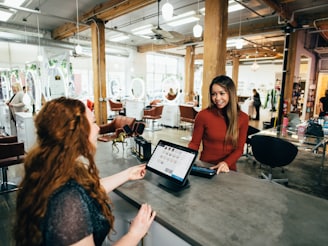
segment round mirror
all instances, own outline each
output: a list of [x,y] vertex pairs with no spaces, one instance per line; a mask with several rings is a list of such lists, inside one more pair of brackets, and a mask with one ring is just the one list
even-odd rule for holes
[[34,102],[36,98],[36,94],[35,83],[36,83],[34,74],[30,71],[28,71],[26,75],[26,90],[30,96],[33,100]]
[[62,70],[63,69],[59,67],[49,68],[48,75],[49,95],[51,99],[57,98],[62,96],[66,96],[68,94],[67,93],[65,85],[65,79],[64,74]]
[[131,84],[131,92],[132,96],[136,99],[142,99],[144,96],[145,89],[144,82],[145,81],[140,78],[133,78]]
[[0,100],[5,100],[9,99],[9,86],[7,82],[7,78],[5,76],[1,75],[0,80]]
[[179,82],[177,78],[172,76],[173,77],[169,77],[163,80],[162,84],[163,92],[163,96],[166,101],[170,102],[174,102],[178,98],[180,89]]
[[119,98],[120,96],[120,84],[118,80],[116,79],[112,79],[109,84],[110,94],[111,98]]

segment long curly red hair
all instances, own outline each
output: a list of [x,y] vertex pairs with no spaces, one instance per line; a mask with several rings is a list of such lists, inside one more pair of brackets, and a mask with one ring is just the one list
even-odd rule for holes
[[[108,196],[103,188],[100,184],[99,172],[94,161],[94,157],[96,149],[89,141],[90,125],[86,116],[86,107],[82,102],[78,100],[61,97],[48,102],[45,104],[35,118],[35,124],[37,135],[37,145],[29,151],[24,162],[25,174],[21,183],[17,198],[16,215],[16,220],[14,230],[14,236],[16,240],[16,245],[41,245],[43,240],[40,228],[41,221],[45,215],[48,201],[54,191],[65,184],[68,180],[73,179],[86,189],[92,198],[93,198],[100,204],[103,214],[108,220],[111,228],[113,228],[114,218],[110,209],[110,201]],[[81,157],[87,160],[87,164],[80,161]]]

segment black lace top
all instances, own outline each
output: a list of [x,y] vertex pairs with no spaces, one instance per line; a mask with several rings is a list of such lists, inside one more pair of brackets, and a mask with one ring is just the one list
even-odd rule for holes
[[93,234],[95,245],[101,245],[110,229],[109,224],[101,212],[99,204],[92,198],[88,194],[86,190],[75,181],[71,180],[65,184],[65,185],[54,192],[49,201],[47,211],[41,227],[43,237],[44,245],[69,245],[77,242],[89,235]]

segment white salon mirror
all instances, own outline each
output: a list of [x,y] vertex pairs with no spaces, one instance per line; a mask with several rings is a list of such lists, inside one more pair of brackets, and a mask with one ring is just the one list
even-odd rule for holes
[[4,101],[9,99],[9,86],[8,82],[7,77],[6,77],[2,75],[1,74],[0,81],[0,100],[4,100]]
[[142,99],[144,97],[145,89],[145,84],[143,79],[139,78],[133,78],[131,82],[131,93],[133,98],[136,99]]
[[33,100],[34,102],[36,99],[36,89],[35,84],[36,86],[36,80],[34,72],[30,71],[27,71],[26,74],[26,88],[27,92],[29,95]]
[[165,101],[170,102],[174,102],[178,99],[180,87],[179,81],[176,77],[172,76],[167,78],[162,81],[162,87],[163,97]]
[[120,83],[118,79],[112,79],[109,84],[110,97],[113,98],[119,98],[120,96]]
[[50,68],[48,72],[48,77],[49,93],[49,97],[52,99],[67,95],[66,85],[65,80],[64,74],[61,67],[53,67],[55,68]]

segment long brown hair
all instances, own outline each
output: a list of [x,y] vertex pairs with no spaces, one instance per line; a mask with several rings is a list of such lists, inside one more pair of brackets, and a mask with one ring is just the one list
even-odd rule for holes
[[[114,218],[109,207],[110,201],[108,196],[100,184],[99,172],[94,161],[95,148],[89,141],[90,125],[86,115],[86,107],[82,102],[78,100],[61,97],[48,102],[45,104],[35,118],[35,124],[37,135],[37,145],[31,150],[28,153],[24,163],[25,175],[21,183],[17,198],[16,215],[16,221],[14,231],[14,236],[16,239],[16,245],[41,245],[43,240],[40,225],[41,221],[45,215],[48,201],[54,191],[65,184],[68,180],[73,179],[86,189],[91,197],[95,199],[100,205],[104,216],[108,219],[111,229],[113,225]],[[87,160],[87,164],[80,161],[81,157]]]
[[239,133],[238,122],[238,115],[240,111],[240,108],[238,104],[238,99],[236,89],[236,87],[233,81],[230,77],[224,75],[220,75],[220,76],[215,77],[212,81],[209,88],[210,103],[209,108],[213,108],[216,107],[213,101],[211,96],[212,90],[213,85],[215,84],[220,86],[226,90],[229,96],[229,101],[227,105],[223,110],[223,113],[226,121],[227,127],[227,132],[225,137],[225,141],[228,142],[230,141],[234,147],[237,147]]

